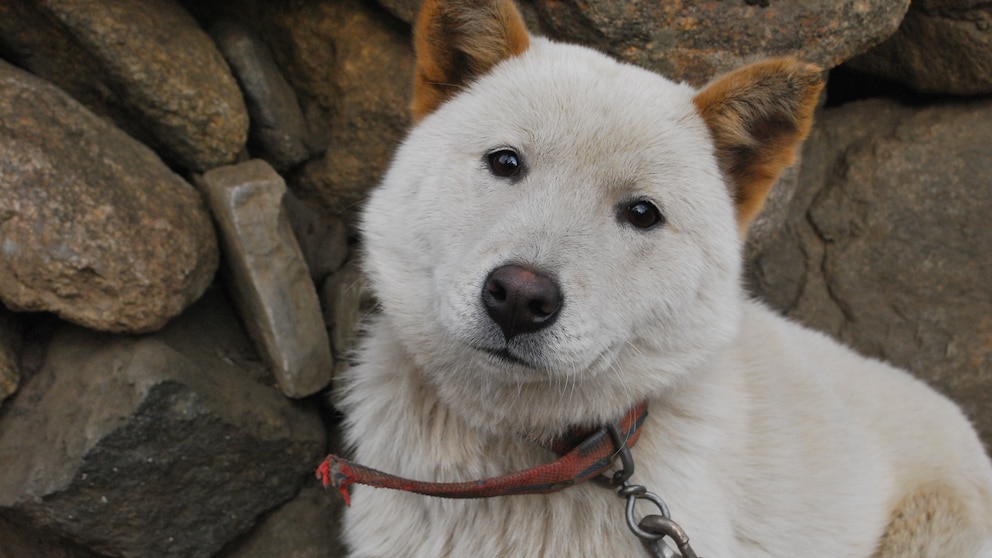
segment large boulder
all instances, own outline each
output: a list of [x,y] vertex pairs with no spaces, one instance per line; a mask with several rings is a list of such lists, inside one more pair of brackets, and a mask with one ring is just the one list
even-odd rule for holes
[[848,62],[849,67],[904,83],[920,91],[931,93],[980,94],[992,92],[992,4],[983,0],[914,0],[898,31],[882,44]]
[[[830,68],[869,49],[894,33],[910,5],[910,0],[862,0],[779,2],[767,0],[668,2],[618,2],[614,0],[535,0],[517,3],[532,31],[565,41],[586,44],[625,60],[659,72],[664,75],[700,86],[716,75],[762,58],[790,55]],[[378,0],[382,5],[395,16],[411,24],[415,21],[420,0]],[[956,0],[974,3],[978,0]]]
[[766,57],[792,55],[827,68],[833,67],[879,43],[896,30],[909,5],[909,0],[840,0],[832,2],[809,0],[790,2],[751,0],[732,2],[713,0],[686,2],[618,2],[611,0],[534,0],[542,30],[550,36],[594,46],[619,58],[659,72],[664,75],[699,86],[718,74]]
[[285,399],[250,344],[224,297],[214,292],[162,331],[146,337],[118,336],[66,325],[55,330],[42,367],[5,406],[9,406],[0,426],[0,514],[40,532],[52,533],[112,557],[208,557],[253,526],[261,514],[292,498],[304,483],[315,483],[311,472],[326,450],[326,436],[316,408]]
[[210,218],[196,190],[168,168],[155,153],[47,83],[0,60],[0,300],[14,311],[50,311],[81,325],[106,331],[143,332],[157,329],[197,299],[211,281],[218,262],[216,240]]
[[200,171],[233,161],[244,146],[249,122],[240,91],[225,62],[211,40],[180,5],[171,0],[9,0],[0,3],[0,50],[17,64],[53,82],[99,114],[109,117],[120,127],[161,151],[169,161],[186,168]]
[[992,270],[992,137],[992,101],[907,108],[889,100],[856,102],[823,112],[805,147],[800,184],[792,203],[788,225],[750,263],[752,284],[759,296],[791,317],[833,335],[867,355],[878,357],[910,370],[962,404],[979,429],[986,443],[992,443]]

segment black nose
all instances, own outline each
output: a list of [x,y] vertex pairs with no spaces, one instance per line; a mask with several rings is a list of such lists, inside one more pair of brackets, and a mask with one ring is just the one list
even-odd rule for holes
[[493,270],[486,279],[482,292],[483,303],[491,319],[499,326],[507,341],[517,335],[537,331],[553,323],[562,304],[562,295],[558,286],[550,277],[525,267],[510,264],[502,266]]

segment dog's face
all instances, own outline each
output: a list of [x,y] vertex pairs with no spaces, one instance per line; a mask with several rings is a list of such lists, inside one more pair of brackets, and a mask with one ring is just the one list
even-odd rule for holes
[[741,297],[739,286],[740,203],[734,203],[711,131],[695,90],[579,47],[528,38],[526,48],[499,61],[458,90],[432,103],[399,151],[385,179],[369,200],[363,219],[366,266],[386,319],[423,374],[447,402],[481,423],[551,431],[575,424],[607,421],[640,400],[663,391],[687,371],[704,363],[736,331]]

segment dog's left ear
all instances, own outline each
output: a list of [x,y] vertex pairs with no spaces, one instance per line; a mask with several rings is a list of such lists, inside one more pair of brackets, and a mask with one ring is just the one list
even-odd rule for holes
[[524,21],[512,0],[424,0],[414,31],[414,44],[416,56],[416,70],[411,108],[414,119],[419,120],[434,110],[473,79],[487,72],[499,62],[527,51],[530,42]]
[[717,156],[735,201],[739,228],[743,232],[760,210],[771,187],[784,169],[793,163],[796,150],[809,133],[814,112],[823,83],[823,71],[818,67],[787,58],[756,63],[726,74],[705,87],[693,100],[708,127],[715,144]]

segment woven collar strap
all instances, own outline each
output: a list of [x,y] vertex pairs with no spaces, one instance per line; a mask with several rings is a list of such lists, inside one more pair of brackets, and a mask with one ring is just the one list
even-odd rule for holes
[[[610,468],[618,456],[619,448],[605,427],[594,431],[574,446],[558,439],[546,446],[560,454],[560,458],[548,463],[506,475],[473,481],[445,483],[427,482],[403,478],[366,467],[334,455],[329,455],[315,471],[325,488],[331,484],[339,490],[346,503],[350,506],[349,485],[358,484],[404,491],[430,496],[449,498],[478,498],[522,494],[539,494],[559,491],[569,486],[590,480]],[[631,448],[636,442],[647,413],[646,403],[642,403],[628,411],[616,426],[627,448]]]

